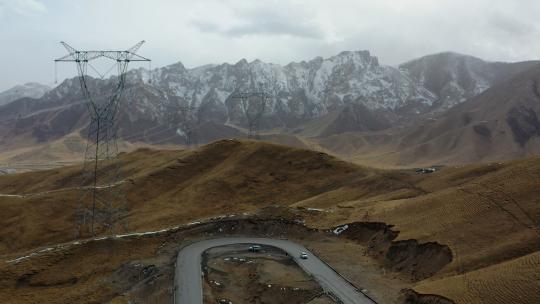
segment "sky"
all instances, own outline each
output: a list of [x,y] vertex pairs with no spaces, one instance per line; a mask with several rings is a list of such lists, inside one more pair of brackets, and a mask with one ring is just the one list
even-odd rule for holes
[[[345,50],[369,50],[382,64],[395,65],[432,53],[451,51],[472,55],[489,61],[515,61],[540,59],[540,1],[535,0],[263,0],[16,0],[0,0],[0,91],[15,85],[33,81],[53,86],[55,76],[53,60],[68,53],[58,42],[65,41],[76,49],[85,50],[107,49],[120,50],[127,49],[141,40],[147,40],[138,53],[152,59],[152,67],[160,67],[181,61],[187,68],[212,63],[234,63],[244,58],[250,61],[256,59],[285,65],[292,61],[309,60],[317,56],[329,57]],[[75,65],[63,64],[59,68],[59,78],[72,77],[76,72]]]

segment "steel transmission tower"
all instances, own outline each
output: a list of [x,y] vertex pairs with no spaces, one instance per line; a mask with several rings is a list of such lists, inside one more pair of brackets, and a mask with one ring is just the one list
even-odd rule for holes
[[259,138],[260,121],[266,110],[269,104],[271,96],[268,92],[262,91],[246,92],[238,92],[233,94],[231,98],[240,100],[240,105],[246,119],[248,126],[248,138]]
[[[126,227],[127,204],[125,196],[120,187],[122,182],[119,178],[120,163],[117,157],[118,152],[116,122],[120,100],[125,86],[127,69],[130,62],[150,62],[150,59],[135,54],[145,41],[141,41],[130,49],[121,51],[81,51],[75,49],[64,42],[60,42],[67,50],[69,54],[55,60],[55,62],[74,62],[77,66],[81,90],[86,103],[90,118],[82,178],[81,191],[75,216],[76,216],[77,233],[79,237],[86,235],[94,235],[101,232],[113,233],[117,224]],[[109,78],[114,84],[111,93],[107,94],[93,89],[91,82],[95,81],[87,73],[88,66],[93,70],[103,79],[106,74],[101,74],[90,62],[97,59],[105,59],[113,62],[112,70],[116,65],[118,76]]]
[[195,132],[195,130],[200,121],[198,114],[198,108],[194,106],[188,105],[183,105],[173,102],[168,105],[167,109],[167,113],[166,120],[170,126],[177,126],[177,130],[175,132],[181,131],[185,140],[186,146],[197,145],[197,138]]

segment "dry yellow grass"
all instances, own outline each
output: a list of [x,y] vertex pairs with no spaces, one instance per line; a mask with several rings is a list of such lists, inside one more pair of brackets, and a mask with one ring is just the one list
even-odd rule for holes
[[[208,145],[194,151],[160,151],[143,149],[121,156],[123,168],[121,175],[127,180],[122,185],[127,196],[131,211],[129,217],[130,230],[141,231],[159,229],[213,216],[255,210],[270,205],[288,205],[323,192],[335,189],[351,181],[369,175],[369,171],[319,153],[270,144],[262,144],[257,142],[225,140]],[[13,252],[46,244],[67,241],[73,237],[73,220],[80,180],[80,167],[72,166],[59,169],[25,173],[0,177],[0,194],[36,194],[23,197],[0,196],[5,216],[0,219],[0,224],[7,228],[0,230],[0,236],[8,240],[17,240],[17,242],[2,242],[0,253]]]
[[[399,240],[414,239],[420,242],[437,242],[451,247],[453,260],[432,278],[418,282],[416,288],[419,292],[443,295],[459,303],[534,303],[538,288],[540,237],[538,228],[540,213],[540,157],[503,163],[448,167],[429,175],[418,175],[411,171],[387,171],[357,166],[317,152],[252,141],[224,140],[190,151],[160,151],[145,149],[122,155],[124,184],[131,210],[129,217],[130,229],[136,231],[155,230],[218,215],[255,211],[271,205],[320,208],[325,210],[305,217],[307,225],[324,229],[351,222],[378,221],[396,226]],[[73,166],[51,170],[4,176],[0,177],[0,194],[39,194],[22,197],[0,196],[2,215],[0,219],[0,254],[7,258],[36,247],[73,239],[73,213],[76,202],[80,167]],[[352,260],[359,252],[350,252]]]
[[[434,278],[445,278],[430,284],[421,284],[419,290],[423,292],[443,295],[460,303],[536,303],[530,299],[537,299],[539,265],[537,261],[540,248],[540,232],[539,227],[540,205],[540,157],[499,164],[473,165],[446,169],[414,182],[415,188],[423,190],[425,194],[409,198],[392,199],[388,197],[340,201],[340,205],[347,208],[331,208],[335,215],[314,220],[310,225],[329,226],[368,219],[395,225],[394,229],[400,231],[398,240],[415,239],[421,242],[435,241],[450,246],[455,259]],[[470,289],[463,289],[463,276],[472,278],[475,282]],[[307,202],[320,207],[325,201],[315,198]],[[502,281],[500,272],[509,275]],[[490,291],[496,287],[500,292]],[[527,266],[531,269],[522,272]]]
[[524,256],[464,274],[421,283],[415,289],[421,292],[441,294],[453,299],[459,303],[540,303],[540,262],[540,252],[535,252]]

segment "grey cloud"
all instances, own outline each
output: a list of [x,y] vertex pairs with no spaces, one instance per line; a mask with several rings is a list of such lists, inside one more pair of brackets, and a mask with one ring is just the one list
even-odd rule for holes
[[5,10],[9,10],[23,16],[31,16],[37,14],[45,13],[47,10],[46,6],[40,1],[36,0],[4,0],[0,5],[0,9]]
[[243,25],[231,27],[223,32],[225,35],[241,37],[251,35],[286,35],[298,37],[319,39],[320,38],[324,38],[324,33],[313,25],[303,24],[299,24],[283,20],[261,20],[259,21],[253,21],[250,23]]
[[514,36],[527,36],[537,32],[539,28],[533,22],[529,22],[521,20],[518,16],[514,17],[499,13],[491,15],[488,21],[488,25],[493,29],[499,32],[510,35]]
[[221,31],[219,26],[218,25],[214,23],[201,20],[195,20],[191,22],[191,25],[196,28],[202,32],[214,33],[219,32]]
[[191,24],[196,28],[202,32],[211,33],[215,33],[230,37],[239,37],[260,35],[269,36],[279,36],[277,35],[317,39],[321,39],[326,36],[318,24],[312,22],[305,16],[294,16],[281,12],[262,10],[252,10],[243,12],[236,17],[237,24],[230,26],[222,27],[215,23],[199,20],[192,21]]
[[[540,58],[540,20],[537,15],[540,10],[540,0],[441,0],[437,1],[421,0],[370,0],[213,0],[137,1],[137,5],[130,6],[129,14],[117,14],[125,9],[125,1],[95,0],[0,0],[0,40],[5,44],[0,57],[0,90],[28,81],[51,83],[52,59],[64,53],[57,41],[66,40],[81,48],[97,48],[122,47],[141,39],[147,39],[144,54],[153,59],[153,66],[163,66],[180,60],[189,67],[210,63],[235,62],[241,58],[256,59],[283,64],[293,61],[307,60],[316,56],[328,57],[345,50],[368,50],[383,63],[396,65],[414,58],[435,52],[452,51],[463,53],[494,61],[516,61]],[[65,75],[73,75],[73,69],[64,68]]]

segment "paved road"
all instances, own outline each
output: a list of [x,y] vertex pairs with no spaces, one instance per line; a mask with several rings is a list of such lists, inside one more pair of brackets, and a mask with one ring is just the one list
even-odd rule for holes
[[[282,249],[295,259],[295,260],[306,272],[311,274],[317,280],[324,290],[332,293],[337,297],[345,304],[371,304],[375,303],[357,290],[323,262],[302,246],[292,242],[284,240],[261,238],[249,238],[231,237],[201,241],[190,245],[182,249],[177,256],[177,261],[175,273],[175,295],[174,293],[175,304],[203,304],[201,258],[203,252],[214,247],[237,244],[257,244],[273,246]],[[308,253],[309,258],[305,260],[298,258],[301,252]]]

